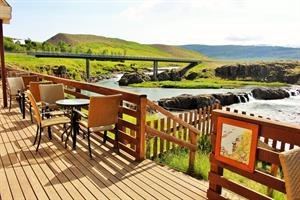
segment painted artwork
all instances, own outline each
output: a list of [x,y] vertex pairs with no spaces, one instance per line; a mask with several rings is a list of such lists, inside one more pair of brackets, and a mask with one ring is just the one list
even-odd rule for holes
[[233,126],[228,124],[224,124],[223,123],[222,128],[221,150],[220,154],[225,157],[227,157],[231,159],[236,160],[245,164],[249,164],[251,140],[252,132],[252,130],[244,128]]
[[254,167],[256,150],[258,138],[258,127],[257,125],[241,121],[220,117],[218,120],[217,138],[216,145],[216,153],[215,151],[216,159],[218,160],[253,173]]

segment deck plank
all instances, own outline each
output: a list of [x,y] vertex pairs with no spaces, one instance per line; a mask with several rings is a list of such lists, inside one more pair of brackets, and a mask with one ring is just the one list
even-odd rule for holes
[[16,106],[9,113],[7,109],[0,109],[0,174],[1,182],[0,191],[2,199],[206,199],[207,184],[202,181],[190,177],[184,174],[159,165],[152,161],[148,160],[137,162],[128,159],[120,154],[116,154],[110,144],[99,144],[99,138],[93,136],[92,140],[93,158],[91,161],[88,155],[87,141],[82,139],[81,135],[78,136],[77,150],[71,150],[70,144],[66,150],[60,139],[61,127],[53,127],[53,139],[50,141],[47,136],[47,131],[44,132],[39,151],[35,153],[35,146],[32,145],[35,135],[36,126],[30,122],[28,114],[24,120]]

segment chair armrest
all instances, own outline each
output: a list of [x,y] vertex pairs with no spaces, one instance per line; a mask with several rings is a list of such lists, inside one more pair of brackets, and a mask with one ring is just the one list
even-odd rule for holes
[[88,118],[88,115],[76,109],[73,110],[73,111],[80,115],[80,116],[84,118]]

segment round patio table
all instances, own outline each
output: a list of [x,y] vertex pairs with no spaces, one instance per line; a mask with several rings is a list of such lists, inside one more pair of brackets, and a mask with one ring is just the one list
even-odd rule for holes
[[77,98],[79,99],[65,99],[57,100],[56,103],[59,106],[66,107],[70,108],[72,112],[71,113],[71,128],[70,133],[74,133],[72,135],[73,145],[73,149],[76,149],[76,136],[78,128],[79,128],[77,123],[78,115],[76,112],[73,111],[76,109],[80,109],[81,107],[89,105],[90,101],[89,99],[83,99]]

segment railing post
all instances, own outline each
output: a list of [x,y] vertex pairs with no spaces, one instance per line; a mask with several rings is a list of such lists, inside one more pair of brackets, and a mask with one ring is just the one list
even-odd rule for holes
[[2,19],[0,19],[0,52],[1,68],[1,72],[2,84],[3,100],[3,106],[6,107],[7,107],[7,100],[6,83],[6,75],[5,60],[4,53],[3,36],[3,28]]
[[[194,171],[194,167],[196,152],[196,150],[194,150],[190,149],[189,152],[189,167],[188,171],[191,175]],[[195,133],[190,130],[189,131],[189,135],[190,143],[194,145],[197,145],[197,137],[196,133]]]
[[[216,140],[217,121],[217,116],[214,114],[212,114],[212,127],[213,129],[211,135],[211,139],[212,151],[210,154],[210,160],[211,168],[209,174],[213,173],[218,175],[221,176],[223,175],[223,168],[219,167],[214,161],[215,150]],[[215,199],[215,196],[216,194],[221,195],[222,191],[222,187],[215,182],[209,181],[209,188],[207,192],[207,195],[208,199]]]
[[141,160],[145,159],[145,134],[146,116],[147,112],[146,111],[147,101],[147,97],[145,96],[141,96],[140,99],[139,104],[137,107],[138,111],[137,124],[138,130],[137,128],[136,139],[136,160]]
[[90,80],[90,60],[88,59],[86,59],[86,77],[88,83]]

